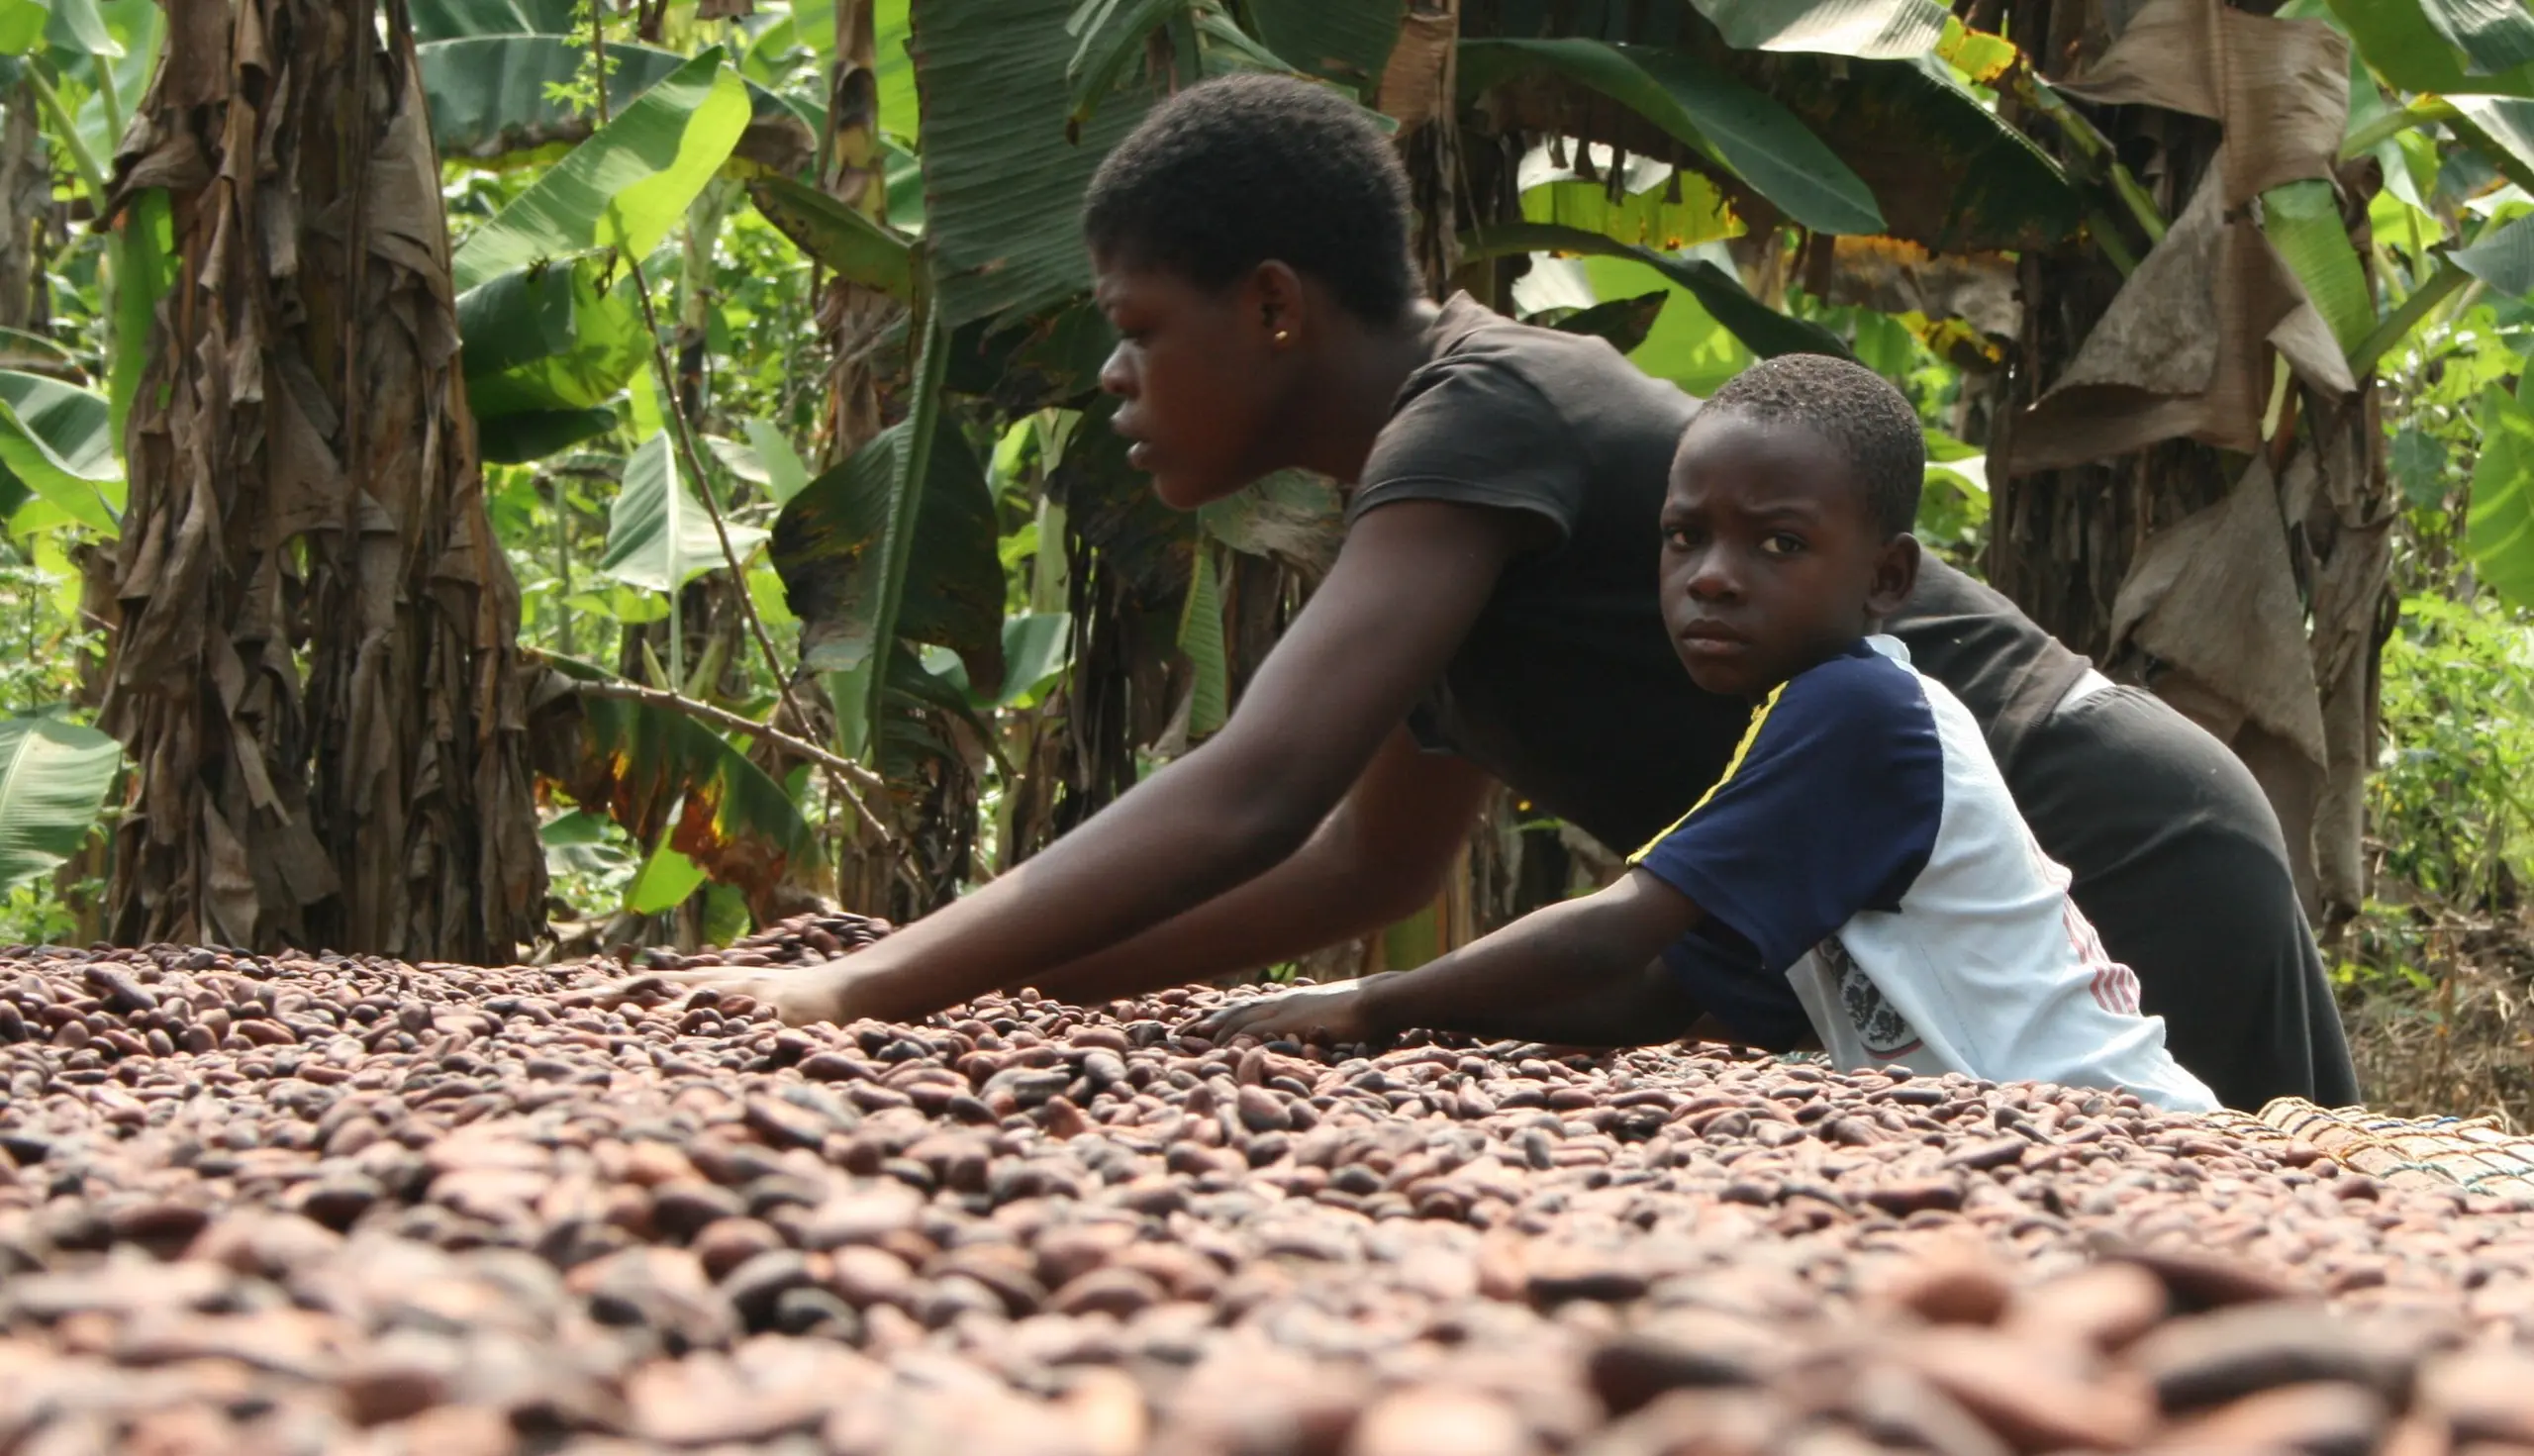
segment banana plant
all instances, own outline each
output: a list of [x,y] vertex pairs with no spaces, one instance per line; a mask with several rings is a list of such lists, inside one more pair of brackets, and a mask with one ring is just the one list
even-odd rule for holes
[[0,370],[0,519],[19,534],[72,523],[109,537],[118,534],[124,499],[124,474],[115,449],[111,402],[101,395],[44,376]]
[[538,654],[553,676],[530,708],[540,772],[585,809],[613,818],[644,849],[644,869],[630,892],[628,909],[652,915],[687,898],[706,878],[740,889],[765,919],[803,890],[815,891],[828,873],[819,839],[791,793],[714,728],[654,696],[608,696],[585,688],[639,691],[594,665],[550,654]]
[[77,851],[100,816],[104,799],[122,763],[122,746],[103,732],[52,717],[0,717],[0,894],[55,869]]

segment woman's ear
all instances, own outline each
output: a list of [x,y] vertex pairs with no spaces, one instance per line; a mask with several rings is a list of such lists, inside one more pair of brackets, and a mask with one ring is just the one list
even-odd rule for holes
[[1880,547],[1868,600],[1869,612],[1878,619],[1894,615],[1904,606],[1914,589],[1922,554],[1921,544],[1912,534],[1902,533],[1893,536]]
[[1280,260],[1270,259],[1259,264],[1248,282],[1256,320],[1272,348],[1289,349],[1305,340],[1308,311],[1305,286],[1299,272]]

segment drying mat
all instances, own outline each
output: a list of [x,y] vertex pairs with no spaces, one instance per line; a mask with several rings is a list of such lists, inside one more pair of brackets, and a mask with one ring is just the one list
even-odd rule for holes
[[2204,1116],[2209,1123],[2228,1134],[2250,1141],[2296,1141],[2314,1146],[2341,1165],[2396,1185],[2456,1187],[2503,1198],[2534,1198],[2534,1136],[2505,1133],[2492,1118],[2398,1117],[2358,1107],[2325,1109],[2302,1099],[2281,1097],[2265,1106],[2257,1117],[2226,1110]]

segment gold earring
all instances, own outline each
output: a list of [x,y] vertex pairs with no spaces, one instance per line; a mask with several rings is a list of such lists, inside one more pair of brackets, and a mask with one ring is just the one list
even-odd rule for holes
[[1281,344],[1289,343],[1292,336],[1289,330],[1278,329],[1273,336],[1274,342]]

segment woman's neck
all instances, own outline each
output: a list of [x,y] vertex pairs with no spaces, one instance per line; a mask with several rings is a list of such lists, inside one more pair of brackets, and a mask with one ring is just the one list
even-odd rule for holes
[[1389,422],[1397,395],[1411,373],[1428,361],[1432,346],[1431,330],[1440,309],[1420,297],[1395,324],[1369,327],[1339,314],[1338,335],[1327,340],[1285,413],[1292,426],[1292,464],[1347,484],[1356,482],[1379,433]]

